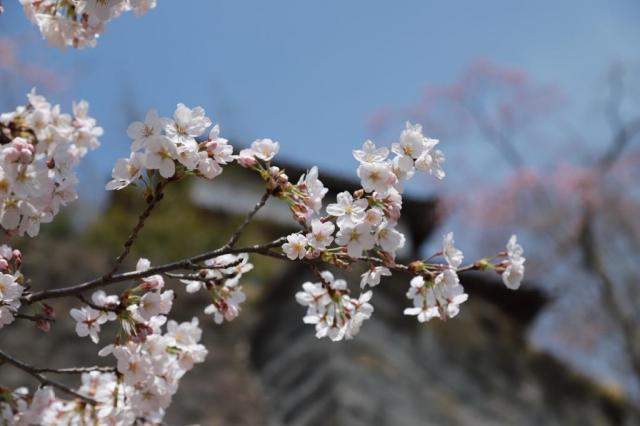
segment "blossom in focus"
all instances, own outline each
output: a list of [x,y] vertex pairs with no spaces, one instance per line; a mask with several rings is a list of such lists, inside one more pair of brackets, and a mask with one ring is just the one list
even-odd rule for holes
[[433,283],[429,283],[425,281],[423,276],[417,276],[412,279],[410,283],[410,288],[405,297],[413,301],[413,307],[404,309],[404,315],[416,316],[419,322],[425,322],[435,318],[446,319],[455,317],[459,312],[459,306],[467,300],[468,296],[465,292],[454,270],[448,269],[437,275]]
[[311,223],[311,232],[307,234],[306,238],[308,242],[311,247],[317,250],[323,250],[332,243],[333,239],[333,234],[335,229],[335,225],[330,222],[323,222],[315,218]]
[[[11,141],[0,148],[0,224],[4,229],[35,237],[39,232],[40,224],[51,222],[62,207],[77,198],[76,187],[78,182],[73,170],[88,151],[96,148],[99,144],[98,139],[103,132],[94,119],[88,114],[89,104],[83,101],[73,104],[73,115],[61,113],[59,105],[53,106],[42,96],[37,94],[34,89],[27,96],[29,103],[25,106],[19,106],[12,112],[0,114],[0,130],[2,137]],[[119,166],[118,174],[132,178],[122,170],[123,166]]]
[[369,318],[373,311],[372,305],[368,303],[372,295],[371,291],[364,292],[357,299],[349,297],[345,280],[336,279],[327,271],[323,271],[322,276],[322,282],[313,283],[307,282],[302,285],[302,291],[296,293],[296,299],[300,305],[307,306],[307,312],[302,321],[307,324],[311,324],[315,326],[317,338],[327,337],[333,341],[339,341],[345,339],[352,339],[359,331],[363,321]]
[[78,336],[81,337],[89,336],[94,343],[99,343],[99,338],[100,326],[106,322],[107,322],[107,318],[99,311],[90,307],[85,306],[79,309],[75,308],[70,310],[70,314],[76,322],[76,326],[75,329]]
[[273,159],[279,150],[279,143],[275,142],[270,139],[258,139],[251,144],[251,151],[255,157],[267,162]]
[[298,234],[292,234],[287,237],[287,242],[282,245],[282,249],[289,259],[293,260],[298,259],[302,259],[306,256],[307,252],[307,248],[308,243],[307,239],[304,235]]
[[134,140],[131,146],[132,152],[129,159],[118,159],[112,173],[112,180],[106,184],[106,190],[119,190],[145,177],[145,170],[157,170],[163,178],[168,179],[174,176],[178,167],[208,179],[213,179],[223,172],[222,166],[234,160],[233,149],[226,139],[220,137],[220,125],[213,126],[206,141],[200,143],[196,140],[213,124],[203,108],[199,107],[190,108],[179,102],[172,118],[159,117],[155,109],[148,112],[144,122],[133,122],[129,127],[127,133]]
[[379,266],[373,266],[361,275],[360,287],[363,288],[367,285],[371,287],[377,286],[380,282],[382,276],[391,276],[391,271],[387,267]]

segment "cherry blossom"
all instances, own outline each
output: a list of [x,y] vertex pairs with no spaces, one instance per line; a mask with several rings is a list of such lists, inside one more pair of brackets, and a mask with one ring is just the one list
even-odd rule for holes
[[436,318],[446,319],[455,317],[459,312],[459,305],[463,303],[468,299],[468,295],[464,292],[464,288],[460,284],[456,272],[450,269],[447,269],[436,276],[434,282],[430,283],[426,282],[423,276],[416,276],[411,281],[411,286],[406,296],[413,301],[413,307],[404,309],[405,315],[416,315],[419,322],[425,322],[431,319]]
[[382,276],[392,276],[391,271],[387,267],[381,266],[373,266],[362,274],[361,277],[360,287],[363,288],[367,285],[373,287],[377,286],[380,282]]
[[526,259],[523,255],[523,248],[517,242],[517,236],[512,235],[507,245],[507,250],[508,258],[507,265],[502,274],[502,278],[505,286],[513,290],[517,290],[520,286],[524,276],[525,268],[524,264]]
[[77,180],[74,174],[74,168],[85,154],[99,145],[98,139],[102,134],[102,129],[96,126],[96,121],[88,115],[89,104],[83,101],[73,104],[73,116],[61,113],[59,105],[53,106],[42,96],[37,94],[34,89],[27,96],[29,101],[26,106],[20,106],[13,112],[0,114],[0,137],[10,141],[0,149],[0,224],[4,229],[33,237],[39,233],[40,224],[52,221],[62,207],[77,198],[76,190]]
[[275,142],[270,139],[261,139],[254,141],[251,145],[251,151],[255,157],[266,162],[272,160],[279,151],[279,143]]
[[454,246],[454,237],[452,232],[446,234],[443,238],[443,248],[442,252],[445,259],[451,268],[455,269],[459,267],[462,263],[464,257],[462,251],[458,249]]
[[293,260],[298,259],[302,259],[306,256],[307,252],[307,248],[308,242],[307,238],[303,235],[299,234],[292,234],[287,237],[287,242],[283,244],[282,248],[285,253],[289,259]]
[[52,46],[62,49],[66,47],[82,48],[87,47],[95,47],[98,37],[104,30],[107,22],[125,12],[132,10],[137,15],[142,15],[156,6],[156,0],[20,0],[26,16],[40,29],[43,37]]
[[198,279],[180,279],[185,284],[187,293],[195,293],[201,290],[206,290],[209,294],[211,302],[205,309],[204,314],[213,315],[214,322],[220,324],[225,320],[230,321],[236,318],[240,311],[240,304],[246,300],[240,281],[243,275],[253,269],[253,265],[249,262],[249,258],[247,254],[233,255],[229,254],[216,257],[205,262],[207,268],[200,270]]
[[346,246],[347,252],[351,257],[356,258],[360,257],[364,251],[373,248],[375,244],[375,240],[371,233],[371,226],[368,224],[363,222],[353,226],[345,226],[339,230],[336,236],[336,241],[338,245]]
[[337,194],[337,203],[329,204],[326,209],[327,213],[338,218],[337,222],[339,227],[348,226],[352,226],[362,221],[365,216],[365,210],[368,204],[365,199],[359,199],[354,201],[353,196],[347,191]]
[[[35,325],[47,331],[54,316],[53,308],[42,301],[52,297],[76,296],[83,304],[70,310],[78,336],[97,342],[104,338],[111,339],[97,354],[111,358],[116,367],[82,369],[81,384],[75,391],[48,379],[54,388],[43,387],[31,395],[27,389],[12,390],[0,403],[0,419],[10,424],[160,424],[184,374],[206,359],[207,349],[199,343],[203,334],[197,318],[181,323],[168,319],[177,297],[171,279],[179,279],[187,293],[205,297],[204,312],[218,324],[236,319],[246,298],[241,281],[253,268],[249,253],[306,264],[319,280],[304,283],[294,299],[307,309],[301,321],[314,326],[316,337],[337,341],[353,339],[373,312],[371,288],[380,285],[382,278],[398,271],[413,273],[406,295],[413,305],[403,311],[423,323],[435,318],[445,320],[457,316],[468,298],[457,274],[462,271],[491,269],[501,274],[506,287],[517,289],[523,278],[525,257],[515,235],[509,240],[506,251],[463,267],[464,254],[456,247],[452,232],[443,236],[442,250],[428,259],[402,264],[395,256],[407,240],[397,227],[402,211],[404,182],[423,171],[442,179],[444,155],[435,148],[439,141],[424,136],[422,126],[408,124],[390,150],[366,140],[361,149],[353,151],[361,188],[337,194],[336,202],[324,206],[324,198],[328,192],[315,165],[295,181],[272,162],[279,150],[279,142],[261,138],[236,155],[201,106],[191,108],[179,102],[171,119],[162,117],[154,110],[148,112],[143,122],[133,122],[126,132],[132,140],[129,157],[116,161],[107,190],[121,190],[132,184],[142,186],[148,204],[111,273],[81,285],[52,290],[33,290],[19,271],[23,254],[6,245],[0,246],[0,328],[19,318],[24,304],[36,307]],[[89,115],[86,101],[73,104],[73,118],[32,91],[27,105],[0,116],[0,135],[5,141],[0,152],[0,224],[11,233],[37,235],[41,223],[51,221],[61,207],[75,198],[76,179],[72,171],[85,154],[96,147],[102,131]],[[201,255],[154,267],[146,257],[138,259],[135,271],[117,273],[133,242],[167,183],[193,176],[212,180],[235,160],[240,166],[254,171],[264,183],[265,194],[224,246]],[[244,247],[236,245],[246,225],[271,197],[284,201],[301,229],[268,243]],[[129,8],[145,11],[156,3],[148,0],[76,1],[79,12],[92,19],[109,19]],[[321,263],[347,270],[360,263],[367,267],[360,277],[360,294],[353,295],[346,281],[318,268]],[[129,285],[117,294],[106,294],[106,286],[129,280]],[[73,394],[74,399],[64,399],[54,394],[53,388]],[[111,327],[101,327],[108,322],[118,330],[108,337]],[[441,263],[431,263],[433,257],[442,257]],[[90,300],[84,297],[89,289],[93,290]]]
[[190,108],[178,102],[173,118],[160,117],[155,110],[150,110],[147,114],[144,122],[133,122],[129,127],[127,133],[133,140],[130,157],[118,160],[112,172],[112,180],[106,184],[106,190],[120,190],[135,182],[145,185],[144,172],[148,170],[157,170],[160,176],[165,179],[173,178],[180,169],[212,180],[223,172],[222,166],[234,161],[233,148],[226,139],[220,137],[220,128],[217,124],[211,129],[208,139],[201,143],[197,140],[212,123],[203,108],[199,107]]
[[369,291],[361,294],[357,299],[351,298],[345,280],[335,279],[329,271],[323,271],[322,276],[322,281],[315,283],[307,282],[302,285],[303,291],[296,293],[296,299],[300,305],[307,306],[307,312],[303,320],[306,324],[314,324],[317,338],[327,337],[333,341],[339,341],[345,339],[352,339],[359,331],[363,321],[371,316],[374,307],[369,303],[373,293]]
[[314,219],[311,223],[311,232],[307,234],[306,238],[309,245],[314,249],[318,250],[322,250],[331,244],[333,240],[333,234],[335,229],[335,225],[331,222],[323,222],[318,219]]
[[107,318],[103,316],[101,311],[86,306],[79,309],[75,308],[71,309],[70,314],[76,322],[76,326],[75,330],[79,337],[89,336],[94,343],[99,343],[99,338],[100,326],[106,322],[107,322]]

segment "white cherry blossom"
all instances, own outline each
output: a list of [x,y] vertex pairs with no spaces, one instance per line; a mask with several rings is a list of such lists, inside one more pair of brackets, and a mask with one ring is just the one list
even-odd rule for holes
[[251,151],[255,157],[267,162],[273,159],[277,154],[279,150],[279,143],[275,142],[270,139],[258,139],[251,144]]
[[74,308],[70,310],[70,314],[76,322],[76,326],[75,330],[79,337],[89,336],[94,343],[99,343],[99,338],[100,326],[107,321],[107,317],[101,314],[102,312],[87,306],[78,309]]
[[157,169],[162,177],[169,178],[175,174],[175,165],[174,160],[178,158],[178,152],[174,143],[170,140],[166,138],[156,138],[148,142],[148,151],[145,158],[145,167],[148,169]]
[[374,247],[375,243],[375,239],[371,234],[371,226],[365,223],[361,223],[354,226],[345,226],[339,230],[336,236],[336,243],[342,246],[346,246],[348,255],[354,258],[359,258],[362,254],[364,250],[368,250]]
[[359,199],[354,201],[353,196],[347,191],[337,194],[337,203],[329,204],[326,208],[327,213],[338,218],[337,222],[339,227],[352,226],[361,222],[365,217],[365,210],[368,204],[365,199]]
[[360,287],[363,288],[367,285],[371,287],[377,286],[380,282],[382,276],[392,276],[391,271],[387,267],[381,266],[373,266],[362,274],[361,277]]
[[451,268],[455,269],[459,267],[462,263],[464,257],[462,251],[458,249],[454,246],[455,243],[453,233],[451,232],[446,234],[443,238],[443,248],[442,252],[445,259]]
[[287,242],[282,245],[282,249],[289,259],[293,260],[298,259],[303,259],[306,255],[308,251],[307,248],[308,242],[307,238],[303,235],[299,234],[292,234],[287,237]]
[[317,250],[323,250],[332,243],[334,238],[333,234],[335,230],[335,225],[331,222],[323,222],[318,219],[314,219],[311,223],[311,232],[307,234],[307,241],[311,247]]

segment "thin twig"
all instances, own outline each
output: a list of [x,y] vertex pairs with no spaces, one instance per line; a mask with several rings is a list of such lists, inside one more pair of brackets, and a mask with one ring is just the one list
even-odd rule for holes
[[68,374],[81,374],[94,371],[107,373],[110,372],[114,373],[117,371],[115,367],[109,366],[92,366],[88,367],[76,367],[55,369],[53,368],[34,368],[34,371],[38,373]]
[[42,385],[49,385],[78,398],[89,404],[94,405],[98,403],[93,399],[83,395],[63,384],[54,380],[48,378],[39,373],[39,369],[20,361],[0,350],[0,359],[27,373],[38,380]]
[[25,314],[18,313],[14,314],[14,318],[24,319],[35,322],[43,321],[50,322],[55,322],[55,320],[56,319],[41,315],[31,315]]
[[286,239],[282,237],[268,243],[238,248],[221,248],[200,254],[189,258],[157,266],[144,271],[133,271],[117,274],[110,276],[105,276],[76,285],[57,289],[46,290],[26,295],[21,298],[22,303],[28,304],[46,299],[74,296],[83,292],[121,282],[138,279],[157,274],[183,269],[192,269],[195,264],[226,254],[256,253],[261,254],[268,251],[272,248],[281,246]]
[[248,213],[243,222],[234,232],[231,236],[229,240],[224,247],[228,248],[232,248],[236,244],[245,228],[249,225],[256,213],[265,205],[271,194],[270,190],[266,190],[262,197],[256,204],[252,210]]
[[116,273],[122,263],[128,255],[141,229],[143,228],[146,221],[155,207],[162,199],[164,195],[163,191],[168,182],[163,180],[156,185],[154,192],[145,209],[139,217],[135,226],[124,244],[123,250],[120,255],[116,258],[115,263],[110,272],[105,277],[109,277]]

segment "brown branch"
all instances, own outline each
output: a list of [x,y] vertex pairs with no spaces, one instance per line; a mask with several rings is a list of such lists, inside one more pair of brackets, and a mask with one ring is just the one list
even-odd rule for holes
[[27,304],[46,299],[74,296],[83,292],[121,282],[138,279],[157,274],[183,269],[193,269],[195,264],[226,254],[256,253],[261,254],[272,248],[282,245],[286,239],[283,237],[271,242],[259,245],[237,248],[221,248],[181,260],[157,266],[144,271],[133,271],[102,277],[69,287],[41,291],[23,296],[20,301]]
[[32,368],[37,373],[42,373],[65,374],[82,374],[88,372],[93,372],[93,371],[109,373],[109,372],[114,373],[117,371],[115,367],[109,366],[92,366],[88,367],[76,367],[55,369],[53,368]]
[[139,217],[136,224],[128,238],[124,244],[124,248],[120,255],[116,258],[115,263],[110,272],[105,275],[105,277],[110,277],[115,274],[123,262],[130,252],[131,248],[138,236],[146,221],[155,207],[162,199],[164,195],[163,190],[169,181],[163,180],[156,185],[153,195],[151,196],[145,209]]
[[25,314],[17,313],[13,316],[16,318],[23,319],[35,322],[43,321],[50,322],[55,322],[55,319],[53,318],[41,315],[31,315]]
[[122,311],[124,309],[121,309],[119,304],[115,306],[101,306],[97,305],[91,301],[81,294],[77,294],[76,297],[85,304],[90,307],[96,310],[106,312],[113,312],[118,313]]
[[0,350],[0,359],[9,364],[25,372],[38,380],[42,385],[49,385],[82,400],[87,403],[93,405],[97,404],[97,401],[81,394],[65,385],[57,381],[48,378],[42,375],[38,369],[34,367],[16,359]]
[[241,224],[234,232],[231,236],[229,240],[224,247],[227,248],[232,248],[236,244],[245,228],[249,225],[255,215],[266,203],[271,195],[271,191],[266,190],[261,198],[247,215],[244,220]]

